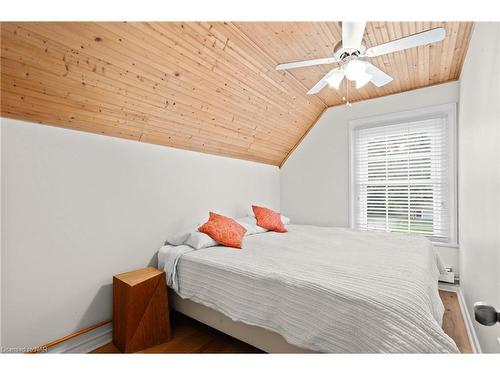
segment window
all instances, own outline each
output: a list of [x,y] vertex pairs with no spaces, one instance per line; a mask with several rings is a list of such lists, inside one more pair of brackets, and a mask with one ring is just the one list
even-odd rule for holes
[[424,235],[434,242],[450,244],[456,244],[456,198],[455,147],[455,104],[441,106],[364,120],[351,121],[351,224],[354,228],[377,231],[413,233]]

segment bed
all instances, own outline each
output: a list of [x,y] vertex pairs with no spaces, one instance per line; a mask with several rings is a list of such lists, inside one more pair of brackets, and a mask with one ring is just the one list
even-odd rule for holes
[[168,284],[174,290],[172,304],[177,310],[264,350],[270,352],[382,353],[459,353],[454,341],[441,329],[444,308],[438,293],[438,276],[442,267],[431,243],[425,238],[413,235],[366,232],[348,229],[298,225],[289,225],[287,233],[268,232],[245,237],[242,251],[219,246],[196,250],[183,246],[164,246],[158,254],[159,268],[166,270]]

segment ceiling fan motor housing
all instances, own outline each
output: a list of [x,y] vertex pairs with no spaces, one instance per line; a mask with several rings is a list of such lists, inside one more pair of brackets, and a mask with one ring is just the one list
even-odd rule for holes
[[355,49],[342,48],[342,40],[336,44],[334,51],[334,57],[338,62],[343,64],[348,62],[354,59],[356,59],[364,55],[367,49],[365,45],[361,44],[359,48]]

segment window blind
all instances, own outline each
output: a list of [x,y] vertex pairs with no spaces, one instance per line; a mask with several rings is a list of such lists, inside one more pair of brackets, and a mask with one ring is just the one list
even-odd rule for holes
[[450,151],[448,128],[446,118],[442,117],[418,121],[355,129],[353,133],[353,150],[354,216],[354,226],[359,229],[392,232],[403,232],[423,234],[435,242],[449,242],[452,235],[450,206],[451,202],[450,190],[451,178],[449,157]]

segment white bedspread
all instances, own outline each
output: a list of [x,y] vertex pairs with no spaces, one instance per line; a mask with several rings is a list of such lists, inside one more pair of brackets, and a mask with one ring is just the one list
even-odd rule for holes
[[168,265],[177,264],[178,291],[179,295],[220,311],[234,320],[261,327],[280,333],[290,344],[322,352],[366,353],[370,352],[399,353],[459,352],[454,342],[440,327],[444,310],[437,287],[439,273],[437,255],[428,239],[415,236],[355,231],[347,229],[289,225],[289,232],[284,234],[271,232],[245,237],[242,251],[218,246],[190,252],[163,250],[165,258],[171,260],[163,263],[169,274]]

